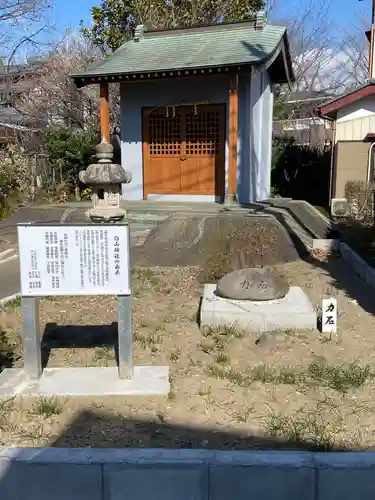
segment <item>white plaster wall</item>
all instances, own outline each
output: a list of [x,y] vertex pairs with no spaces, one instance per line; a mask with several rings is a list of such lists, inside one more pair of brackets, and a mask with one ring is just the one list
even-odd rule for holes
[[262,200],[270,196],[271,155],[272,149],[272,129],[273,95],[268,75],[264,72],[255,72],[252,76],[249,70],[246,83],[240,102],[240,123],[244,124],[241,128],[239,139],[240,143],[239,152],[239,166],[238,195],[240,203],[247,203]]
[[250,200],[253,201],[259,199],[260,181],[261,176],[260,172],[262,161],[261,153],[262,145],[261,135],[262,121],[262,112],[263,102],[262,98],[263,73],[259,72],[255,72],[251,78],[250,93],[250,157],[250,165],[252,181]]
[[260,132],[261,136],[261,163],[259,173],[259,187],[256,200],[263,200],[270,197],[271,187],[271,171],[272,149],[272,129],[273,107],[273,94],[270,81],[267,73],[263,73],[262,80],[262,109],[261,128]]

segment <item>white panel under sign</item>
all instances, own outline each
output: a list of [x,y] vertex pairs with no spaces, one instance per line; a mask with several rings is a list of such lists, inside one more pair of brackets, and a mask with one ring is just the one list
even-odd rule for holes
[[130,295],[130,242],[129,226],[120,224],[54,225],[30,224],[19,224],[18,229],[19,250],[21,277],[21,295],[26,296],[92,295]]

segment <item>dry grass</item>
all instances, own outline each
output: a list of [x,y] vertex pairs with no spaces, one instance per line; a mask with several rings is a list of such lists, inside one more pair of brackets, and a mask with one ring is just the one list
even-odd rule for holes
[[[0,401],[0,445],[28,446],[155,447],[203,447],[233,449],[250,448],[373,449],[375,445],[375,426],[373,419],[375,408],[375,338],[375,317],[347,294],[331,277],[345,272],[346,279],[350,272],[338,258],[324,270],[312,264],[298,262],[284,265],[283,270],[293,284],[303,286],[318,310],[323,296],[336,295],[339,305],[339,334],[328,339],[315,331],[283,331],[284,341],[271,345],[256,345],[257,334],[233,328],[200,330],[196,321],[201,289],[197,279],[199,268],[153,268],[135,269],[133,274],[134,286],[137,292],[133,302],[134,344],[135,364],[169,365],[171,389],[167,397],[153,398],[130,397],[76,398],[18,398]],[[115,348],[116,330],[112,324],[116,319],[115,299],[106,297],[67,298],[41,301],[41,332],[49,324],[44,340],[49,357],[47,366],[112,366],[116,364]],[[7,365],[21,366],[19,302],[6,306],[2,321],[6,346],[2,353],[8,353]],[[350,276],[352,291],[357,286],[367,297],[372,295],[354,274]],[[56,325],[73,325],[70,329],[57,329]]]
[[206,252],[206,261],[204,264],[204,269],[201,274],[201,280],[208,282],[214,282],[230,271],[240,268],[258,265],[263,266],[267,262],[273,262],[273,257],[276,253],[275,244],[277,239],[272,227],[264,225],[260,220],[254,224],[253,218],[242,219],[236,223],[233,219],[231,229],[228,233],[228,228],[224,231],[219,229],[211,236],[211,240]]

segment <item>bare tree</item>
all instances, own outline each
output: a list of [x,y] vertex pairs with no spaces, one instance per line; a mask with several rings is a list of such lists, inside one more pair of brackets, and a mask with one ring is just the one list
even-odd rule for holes
[[365,35],[365,33],[370,24],[366,16],[362,14],[359,24],[351,24],[350,29],[346,28],[339,28],[346,43],[343,52],[346,57],[347,64],[345,66],[347,79],[346,80],[346,87],[357,87],[360,85],[364,84],[368,77],[369,61],[369,49],[370,45]]
[[17,51],[23,43],[34,40],[36,35],[42,31],[41,27],[46,24],[45,20],[47,11],[51,5],[48,0],[0,0],[0,35],[1,57],[8,61],[12,59]]
[[21,23],[23,24],[25,21],[33,21],[38,20],[40,15],[46,8],[50,6],[50,2],[46,0],[0,0],[0,21],[8,21],[12,24]]
[[[101,55],[100,50],[94,47],[81,37],[73,37],[69,32],[61,41],[55,50],[28,67],[28,72],[25,76],[29,84],[30,89],[25,100],[16,108],[27,118],[41,126],[73,126],[83,129],[87,127],[98,128],[99,120],[99,91],[97,85],[86,86],[78,91],[70,77],[73,72],[77,72],[100,59]],[[117,84],[110,84],[110,100],[111,122],[114,126],[119,125],[120,116],[119,89]]]
[[340,71],[332,71],[337,55],[341,53],[345,45],[345,41],[338,34],[329,16],[329,0],[310,0],[303,2],[298,9],[288,11],[289,18],[282,18],[279,13],[279,3],[275,0],[271,4],[270,16],[277,22],[287,26],[294,69],[296,78],[295,90],[327,90],[332,93],[336,92],[342,87],[342,75]]
[[24,90],[26,83],[23,79],[21,68],[25,65],[26,55],[34,55],[46,50],[47,46],[52,47],[51,40],[46,41],[48,32],[51,31],[52,25],[49,21],[49,11],[50,3],[46,0],[0,0],[0,67],[1,113],[0,122],[13,127],[12,129],[6,129],[12,137],[17,134],[16,130],[22,119],[22,115],[9,108],[18,97],[20,91]]
[[78,91],[69,76],[72,72],[79,70],[98,59],[99,55],[89,44],[82,39],[73,37],[69,32],[55,50],[29,67],[26,77],[30,84],[30,91],[19,109],[23,114],[41,125],[47,126],[58,125],[72,125],[81,128],[97,122],[97,115],[99,107],[99,97],[96,87],[90,86]]

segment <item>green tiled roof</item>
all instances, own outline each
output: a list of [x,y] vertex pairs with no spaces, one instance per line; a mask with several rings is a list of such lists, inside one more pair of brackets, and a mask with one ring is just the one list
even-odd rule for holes
[[71,75],[74,79],[101,76],[137,74],[142,73],[200,68],[206,68],[230,65],[257,64],[268,58],[272,54],[282,41],[286,32],[285,27],[266,25],[261,29],[255,29],[253,22],[240,23],[154,32],[145,32],[144,37],[137,41],[132,40],[125,43],[115,52],[99,63],[79,74]]

